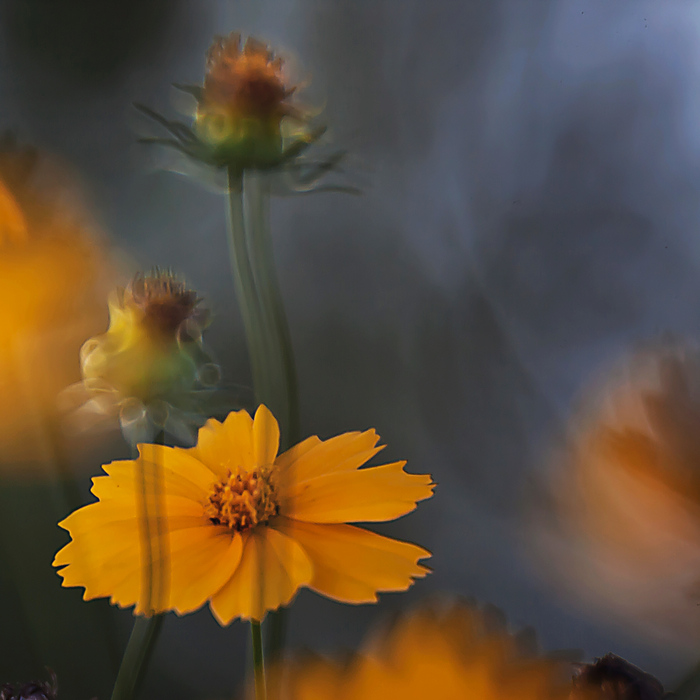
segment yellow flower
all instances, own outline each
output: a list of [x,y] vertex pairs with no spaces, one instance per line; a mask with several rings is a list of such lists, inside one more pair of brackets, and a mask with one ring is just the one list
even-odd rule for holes
[[[347,524],[351,522],[383,521],[397,518],[415,509],[416,502],[432,496],[430,475],[410,475],[403,471],[404,462],[359,469],[380,450],[375,431],[347,433],[325,441],[313,436],[278,456],[279,430],[275,418],[261,405],[253,420],[246,411],[232,412],[222,424],[211,418],[199,432],[198,446],[187,450],[147,444],[139,445],[139,456],[148,479],[156,479],[156,464],[162,471],[162,505],[166,514],[150,532],[162,531],[150,551],[170,550],[167,559],[152,562],[165,576],[162,599],[150,602],[156,611],[174,610],[181,615],[193,611],[208,601],[215,617],[224,625],[239,617],[262,620],[267,611],[288,603],[303,585],[338,601],[357,604],[377,601],[377,592],[404,590],[429,571],[417,561],[431,555],[424,549]],[[142,485],[137,479],[141,467],[135,461],[120,461],[104,466],[107,476],[93,478],[93,494],[100,500],[75,512],[60,524],[71,533],[73,540],[57,554],[53,565],[59,566],[64,586],[85,586],[84,599],[106,597],[122,607],[136,605],[136,613],[145,612],[141,587],[144,566],[140,554],[142,530],[137,503]]]
[[127,287],[118,289],[109,300],[110,323],[107,332],[86,342],[81,351],[81,364],[83,381],[77,390],[80,395],[86,394],[90,398],[80,413],[81,418],[91,412],[98,415],[119,415],[126,438],[135,431],[144,440],[150,438],[146,425],[149,421],[171,429],[176,418],[183,425],[175,434],[181,435],[186,429],[184,417],[187,411],[196,410],[198,398],[202,392],[198,386],[214,384],[219,375],[201,346],[201,332],[208,322],[208,314],[199,306],[200,299],[171,273],[156,270],[147,275],[137,274]]
[[82,343],[105,322],[101,300],[114,275],[107,257],[76,201],[72,179],[61,166],[36,153],[5,144],[0,144],[0,309],[2,337],[0,344],[0,442],[3,464],[23,464],[22,473],[26,475],[30,463],[39,464],[47,458],[46,430],[55,419],[57,394],[66,386],[78,378],[77,356]]
[[273,667],[268,684],[271,700],[380,700],[399,698],[406,700],[433,698],[443,700],[566,700],[571,681],[567,679],[563,664],[522,655],[519,643],[494,619],[472,606],[456,603],[442,608],[424,606],[400,618],[387,633],[369,639],[357,655],[341,661],[322,658],[301,659]]

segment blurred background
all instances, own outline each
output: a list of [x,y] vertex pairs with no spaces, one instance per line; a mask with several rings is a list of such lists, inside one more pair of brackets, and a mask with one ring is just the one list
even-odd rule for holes
[[[227,262],[224,200],[215,186],[161,169],[163,155],[135,142],[149,127],[131,106],[137,101],[176,119],[171,83],[200,83],[211,36],[237,30],[255,35],[296,57],[302,77],[311,81],[301,94],[306,103],[323,108],[333,146],[350,151],[344,166],[364,194],[320,194],[274,199],[272,217],[275,252],[298,364],[303,433],[325,436],[374,426],[388,446],[382,457],[408,460],[409,471],[431,473],[438,484],[435,497],[405,519],[378,529],[419,543],[432,550],[434,573],[404,594],[384,595],[379,606],[345,607],[302,590],[290,612],[291,644],[322,650],[354,647],[375,619],[435,592],[451,592],[496,604],[516,627],[533,625],[544,649],[580,648],[586,659],[612,650],[672,685],[700,657],[700,609],[693,598],[674,599],[674,613],[689,622],[681,632],[671,623],[640,624],[646,611],[600,606],[553,575],[541,551],[534,556],[530,523],[574,406],[603,368],[642,341],[667,333],[690,338],[700,335],[696,301],[700,295],[700,133],[699,60],[700,7],[694,2],[575,0],[346,0],[108,0],[5,0],[0,7],[0,126],[68,163],[80,179],[93,218],[131,270],[170,265],[204,296],[214,315],[208,341],[229,382],[250,385],[245,342]],[[69,698],[107,697],[113,656],[94,619],[83,622],[83,607],[108,616],[122,642],[132,622],[129,611],[110,611],[104,601],[81,603],[79,590],[63,590],[51,566],[52,555],[68,538],[54,523],[66,514],[37,481],[29,484],[12,474],[3,478],[4,563],[0,563],[0,680],[35,680],[51,665]],[[152,692],[176,698],[229,696],[242,670],[249,629],[238,622],[222,630],[207,609],[181,619],[169,615],[148,681]],[[117,432],[102,435],[72,459],[87,503],[90,479],[104,462],[127,455]],[[40,605],[24,600],[16,570],[46,587]]]

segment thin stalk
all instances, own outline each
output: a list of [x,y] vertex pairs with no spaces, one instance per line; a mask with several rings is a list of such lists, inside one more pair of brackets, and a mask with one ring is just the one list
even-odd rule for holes
[[263,326],[267,332],[266,340],[269,347],[267,373],[277,378],[274,388],[274,406],[278,410],[281,427],[281,449],[285,450],[300,440],[298,383],[291,337],[277,277],[269,221],[270,196],[268,182],[264,173],[252,172],[246,174],[245,184],[246,202],[246,228],[250,257],[263,320]]
[[255,696],[256,700],[266,700],[267,695],[264,666],[264,656],[262,635],[261,622],[251,619],[251,631],[253,655],[255,690]]
[[271,378],[265,373],[263,357],[266,351],[260,306],[256,290],[254,277],[249,258],[245,226],[243,196],[243,178],[239,171],[232,167],[228,171],[229,224],[228,229],[228,243],[233,280],[245,331],[255,393],[257,401],[263,401],[270,392]]
[[[137,491],[141,540],[142,566],[141,605],[144,615],[136,616],[110,700],[130,700],[135,696],[144,677],[162,626],[163,614],[154,612],[163,607],[163,602],[167,596],[168,566],[168,545],[165,524],[167,517],[165,510],[162,468],[157,459],[147,465],[144,459],[136,459],[136,474],[140,487]],[[165,436],[162,431],[156,438],[156,444],[163,445]]]

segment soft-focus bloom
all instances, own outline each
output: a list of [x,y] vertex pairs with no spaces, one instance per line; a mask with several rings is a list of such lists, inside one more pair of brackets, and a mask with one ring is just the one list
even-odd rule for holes
[[538,567],[569,592],[573,592],[589,604],[603,608],[607,614],[654,636],[688,647],[689,640],[700,641],[700,627],[696,624],[697,602],[700,589],[700,507],[700,353],[697,348],[669,342],[648,347],[627,360],[589,394],[574,422],[566,445],[553,460],[549,487],[551,508],[536,521]]
[[[199,97],[195,122],[195,130],[202,140],[210,144],[219,161],[240,164],[241,168],[252,167],[261,168],[278,166],[284,158],[284,149],[292,144],[284,144],[283,119],[290,121],[300,127],[308,121],[308,117],[298,108],[293,105],[289,99],[296,90],[296,86],[289,86],[282,58],[275,56],[271,49],[263,43],[249,36],[242,46],[240,34],[233,33],[227,37],[216,37],[207,54],[207,67],[204,85]],[[293,142],[301,139],[300,144],[309,143],[311,133],[298,128],[291,134]]]
[[136,605],[136,613],[144,612],[142,585],[144,563],[140,551],[144,531],[137,504],[143,486],[137,474],[145,474],[147,481],[159,478],[165,516],[150,530],[153,538],[160,537],[149,550],[156,552],[169,549],[168,559],[152,562],[165,576],[162,599],[151,602],[156,611],[174,610],[181,615],[197,609],[207,601],[220,624],[227,624],[237,617],[261,620],[267,612],[288,603],[303,585],[338,601],[357,604],[377,601],[377,592],[404,590],[429,571],[417,561],[431,555],[421,547],[379,535],[346,523],[393,520],[413,510],[417,502],[432,496],[431,476],[404,473],[404,462],[359,469],[380,450],[375,431],[347,433],[325,441],[313,436],[278,456],[279,432],[277,421],[264,406],[260,406],[253,420],[246,411],[232,412],[222,424],[213,418],[200,430],[197,447],[184,449],[148,444],[139,445],[139,461],[118,461],[103,467],[109,476],[94,477],[92,493],[100,500],[75,512],[60,524],[71,533],[73,540],[57,554],[53,565],[62,567],[63,586],[85,586],[84,599],[104,597],[121,606]]
[[30,463],[38,465],[52,454],[47,442],[47,432],[54,431],[57,393],[78,378],[78,352],[82,343],[105,322],[101,300],[113,276],[110,264],[78,199],[73,179],[63,167],[36,152],[18,147],[6,138],[0,144],[0,318],[2,337],[0,344],[0,444],[4,466],[23,463],[23,474],[31,473]]
[[192,127],[181,122],[169,120],[146,106],[136,105],[139,110],[169,132],[170,138],[142,138],[140,142],[158,144],[176,149],[195,161],[241,173],[245,170],[281,170],[287,176],[286,191],[308,191],[312,189],[357,190],[350,187],[316,188],[318,180],[338,165],[344,153],[306,159],[305,151],[325,133],[325,126],[314,124],[314,113],[292,101],[298,86],[291,83],[284,60],[264,43],[251,37],[242,42],[240,34],[233,33],[226,37],[216,37],[207,55],[204,85],[174,85],[180,90],[194,97],[197,103]]
[[87,341],[81,350],[82,383],[73,390],[90,397],[81,409],[79,418],[119,415],[122,428],[128,440],[135,443],[135,438],[148,439],[155,428],[163,428],[184,440],[188,439],[188,417],[196,411],[209,386],[218,380],[218,371],[202,348],[201,333],[208,321],[208,313],[200,307],[200,298],[170,272],[155,270],[148,275],[137,274],[128,286],[113,293],[109,301],[110,324],[107,332]]
[[366,641],[360,652],[349,659],[301,658],[273,668],[268,686],[272,700],[380,700],[399,698],[403,700],[434,698],[441,700],[566,700],[571,683],[566,674],[567,665],[536,657],[530,652],[524,653],[522,642],[506,630],[501,618],[486,613],[473,606],[455,603],[446,607],[424,606],[399,618],[389,631]]
[[610,653],[590,664],[583,665],[573,680],[573,687],[568,700],[661,700],[665,697],[663,686],[656,678],[614,654]]

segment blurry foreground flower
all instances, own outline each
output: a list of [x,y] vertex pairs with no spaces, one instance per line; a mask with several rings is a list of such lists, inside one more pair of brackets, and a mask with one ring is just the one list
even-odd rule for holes
[[193,423],[219,377],[218,370],[202,347],[201,332],[208,322],[208,313],[201,308],[198,296],[171,273],[156,270],[147,275],[137,274],[128,286],[113,293],[109,302],[110,322],[107,332],[86,342],[81,351],[82,383],[73,388],[73,393],[87,400],[74,418],[89,424],[96,418],[118,416],[127,441],[133,444],[141,440],[151,440],[157,431],[163,430],[186,442],[193,442]]
[[[279,431],[275,418],[261,405],[253,420],[246,411],[232,412],[222,424],[212,418],[199,432],[198,446],[187,450],[156,445],[138,445],[143,466],[158,465],[162,473],[163,508],[166,515],[152,536],[168,540],[169,562],[154,561],[169,577],[162,600],[151,601],[155,612],[172,610],[184,615],[208,602],[217,620],[224,625],[239,617],[262,620],[266,613],[288,603],[303,585],[343,603],[375,602],[379,591],[403,591],[429,570],[416,562],[431,555],[416,545],[391,539],[345,523],[393,520],[413,510],[417,502],[432,496],[431,476],[404,473],[404,462],[360,469],[379,450],[375,431],[347,433],[325,441],[312,436],[278,457]],[[138,511],[139,473],[154,479],[155,469],[140,469],[135,461],[120,461],[104,466],[107,476],[93,478],[93,493],[100,500],[73,513],[60,524],[74,539],[57,554],[53,565],[62,567],[63,586],[85,586],[84,599],[108,597],[122,607],[136,605],[136,613],[143,613],[141,539],[144,535]],[[151,551],[163,551],[156,541]]]
[[697,623],[697,602],[700,592],[700,353],[699,349],[667,342],[639,351],[592,393],[574,423],[568,443],[553,462],[549,519],[537,519],[538,567],[566,589],[645,632],[688,648],[689,640],[700,641],[700,627]]
[[270,676],[271,700],[380,700],[399,698],[403,700],[466,700],[566,700],[571,684],[568,664],[539,658],[524,650],[522,641],[508,633],[501,619],[469,605],[456,603],[443,608],[424,606],[400,617],[387,633],[368,639],[360,652],[349,659],[302,658],[274,667]]
[[104,247],[100,244],[77,196],[74,180],[63,167],[35,151],[19,147],[7,136],[0,140],[0,302],[0,326],[2,333],[0,348],[0,441],[3,465],[23,464],[23,473],[30,473],[29,463],[40,465],[47,457],[47,433],[55,419],[56,397],[60,390],[78,378],[77,356],[81,344],[105,322],[101,301],[113,275]]

